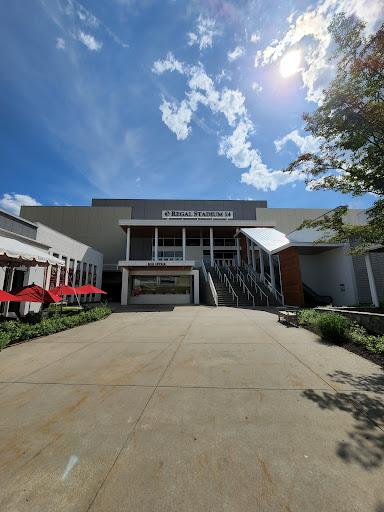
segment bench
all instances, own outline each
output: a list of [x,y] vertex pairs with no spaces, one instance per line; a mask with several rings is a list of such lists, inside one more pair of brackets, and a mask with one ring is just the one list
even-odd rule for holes
[[278,312],[278,319],[279,323],[282,320],[293,325],[297,325],[295,326],[298,327],[298,311],[301,309],[297,306],[292,306],[286,305],[288,306],[282,306],[277,308]]

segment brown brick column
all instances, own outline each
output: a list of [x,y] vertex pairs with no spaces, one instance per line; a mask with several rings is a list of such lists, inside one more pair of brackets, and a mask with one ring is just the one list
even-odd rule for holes
[[246,263],[250,264],[250,262],[248,260],[247,250],[246,239],[245,235],[242,232],[239,236],[240,240],[240,248],[241,260],[245,262]]
[[285,304],[303,307],[304,305],[304,298],[301,275],[298,251],[296,247],[290,247],[278,253],[280,263],[280,267],[282,286],[282,292],[284,296]]

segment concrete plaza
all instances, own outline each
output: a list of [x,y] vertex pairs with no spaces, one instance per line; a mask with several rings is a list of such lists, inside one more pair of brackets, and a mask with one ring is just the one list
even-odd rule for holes
[[321,342],[316,335],[302,329],[279,324],[273,311],[187,306],[140,310],[122,308],[105,320],[11,347],[0,353],[0,512],[15,512],[214,512],[218,511],[235,512],[384,512],[384,372],[377,366],[339,347]]

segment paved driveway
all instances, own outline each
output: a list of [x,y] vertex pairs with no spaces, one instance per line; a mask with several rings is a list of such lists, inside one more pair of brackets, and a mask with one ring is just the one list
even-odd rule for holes
[[5,349],[0,355],[0,510],[10,512],[174,512],[196,511],[259,512],[353,512],[384,512],[384,375],[379,367],[341,348],[320,342],[316,336],[304,330],[278,324],[276,315],[266,311],[191,306],[159,311],[119,311],[103,321]]

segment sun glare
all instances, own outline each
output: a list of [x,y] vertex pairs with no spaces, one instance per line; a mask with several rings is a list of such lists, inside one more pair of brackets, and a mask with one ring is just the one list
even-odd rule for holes
[[288,77],[292,75],[298,71],[301,60],[301,53],[299,50],[295,50],[288,53],[281,59],[280,64],[280,72],[283,77]]

